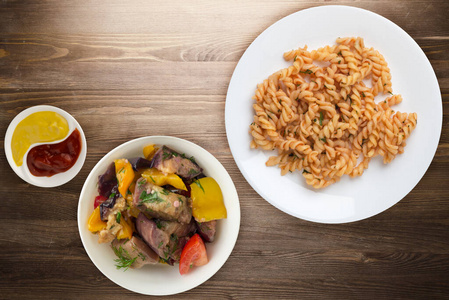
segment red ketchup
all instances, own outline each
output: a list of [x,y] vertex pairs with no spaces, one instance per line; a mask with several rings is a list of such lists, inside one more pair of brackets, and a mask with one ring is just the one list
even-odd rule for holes
[[60,143],[54,144],[45,144],[34,147],[29,152],[27,156],[27,166],[33,176],[45,176],[49,177],[69,170],[76,162],[80,154],[82,145],[80,133],[76,128],[69,137]]

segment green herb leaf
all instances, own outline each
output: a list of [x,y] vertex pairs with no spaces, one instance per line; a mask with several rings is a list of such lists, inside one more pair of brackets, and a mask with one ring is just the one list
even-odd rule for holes
[[325,143],[326,143],[326,137],[319,139]]
[[201,184],[198,180],[194,181],[195,184],[199,187],[200,187],[204,194],[205,192],[205,191]]
[[116,216],[116,221],[119,225],[120,224],[121,214],[121,212],[118,212]]
[[132,258],[126,250],[121,246],[117,249],[117,247],[112,247],[115,254],[118,258],[119,259],[115,259],[117,269],[125,268],[124,269],[124,271],[128,270],[129,267],[135,262],[138,257],[137,256],[133,258]]
[[305,174],[303,173],[310,174],[312,173],[304,169],[302,173]]
[[314,72],[312,70],[308,69],[304,71],[300,71],[299,73],[309,74],[313,74]]
[[189,170],[188,174],[191,175],[195,175],[199,173],[198,171],[192,168],[192,169]]
[[164,152],[163,155],[163,160],[169,159],[172,155],[172,153],[168,152]]
[[324,117],[324,115],[322,111],[320,111],[320,117],[319,122],[320,126],[322,126],[322,122]]
[[144,203],[159,203],[164,201],[165,200],[159,197],[157,192],[156,191],[152,191],[154,192],[149,194],[145,191],[143,191],[139,198],[141,201],[139,202],[139,206],[140,205]]

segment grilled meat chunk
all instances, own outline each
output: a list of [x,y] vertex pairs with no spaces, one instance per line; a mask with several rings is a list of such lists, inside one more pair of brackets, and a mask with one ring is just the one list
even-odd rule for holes
[[155,264],[159,262],[159,256],[143,241],[139,237],[133,236],[129,241],[128,239],[122,240],[118,240],[116,239],[110,244],[117,256],[123,256],[127,259],[134,260],[134,262],[129,266],[132,268],[140,268],[144,265],[149,264]]
[[156,168],[160,171],[166,173],[174,173],[188,180],[194,178],[202,173],[202,168],[200,168],[192,158],[188,158],[184,155],[177,152],[165,146],[164,146],[156,152],[152,160],[152,167]]
[[142,177],[137,181],[133,197],[133,205],[143,212],[147,215],[153,217],[171,221],[177,221],[186,224],[190,223],[192,216],[190,205],[190,199],[186,197],[169,191],[153,184]]
[[211,220],[213,221],[205,222],[197,222],[196,221],[197,225],[198,232],[205,242],[213,242],[215,237],[217,221],[215,220]]
[[183,224],[176,222],[167,221],[156,219],[148,219],[144,214],[140,213],[136,221],[136,228],[139,234],[146,243],[164,260],[168,263],[172,264],[179,261],[182,250],[189,238],[196,230],[195,224],[193,220],[188,224]]

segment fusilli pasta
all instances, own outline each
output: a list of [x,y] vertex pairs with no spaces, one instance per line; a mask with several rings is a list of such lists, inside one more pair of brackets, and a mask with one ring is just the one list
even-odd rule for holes
[[[296,170],[302,171],[307,183],[315,188],[322,188],[339,181],[340,177],[346,174],[352,177],[361,176],[372,158],[378,155],[383,156],[384,163],[388,163],[404,151],[405,141],[417,125],[417,114],[396,112],[390,107],[401,102],[403,97],[392,94],[391,75],[384,57],[375,49],[365,47],[363,39],[359,37],[337,38],[336,45],[323,47],[309,52],[306,47],[284,53],[284,59],[294,63],[290,66],[274,73],[257,86],[254,97],[254,121],[250,126],[251,148],[261,148],[265,150],[277,150],[278,154],[269,158],[265,165],[270,166],[278,165],[283,175]],[[375,98],[380,93],[391,95],[377,104]]]

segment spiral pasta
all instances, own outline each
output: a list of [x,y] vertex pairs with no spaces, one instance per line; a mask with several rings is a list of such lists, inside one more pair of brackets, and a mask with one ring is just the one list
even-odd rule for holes
[[[315,188],[323,188],[339,181],[344,174],[354,177],[361,176],[373,157],[381,155],[385,164],[391,162],[397,154],[403,153],[407,138],[417,125],[417,114],[396,112],[390,107],[401,102],[403,97],[392,94],[391,74],[384,57],[375,49],[365,47],[363,39],[359,37],[350,37],[336,39],[336,45],[323,47],[309,52],[306,47],[284,53],[284,59],[294,63],[290,66],[274,73],[257,86],[254,97],[254,121],[250,126],[251,142],[250,147],[271,150],[277,149],[277,155],[269,157],[266,166],[279,166],[282,175],[301,169],[307,183]],[[383,101],[376,103],[374,98],[381,93],[390,95]]]

